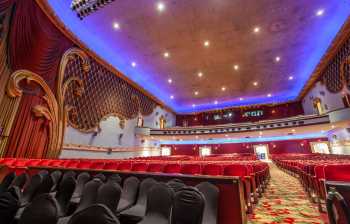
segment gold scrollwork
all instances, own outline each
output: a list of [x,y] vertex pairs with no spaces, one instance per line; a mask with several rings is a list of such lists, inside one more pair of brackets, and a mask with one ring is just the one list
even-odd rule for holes
[[73,48],[66,51],[61,60],[59,69],[57,85],[57,90],[56,97],[43,78],[37,74],[27,70],[18,70],[12,74],[7,85],[7,95],[13,98],[19,97],[23,95],[23,91],[19,84],[23,79],[28,82],[33,82],[39,85],[46,95],[41,97],[45,102],[46,105],[37,105],[32,108],[34,116],[38,117],[42,117],[49,121],[48,151],[47,158],[57,158],[63,145],[63,141],[64,133],[67,121],[67,115],[74,107],[70,105],[64,105],[65,101],[65,95],[70,84],[74,82],[78,85],[74,91],[77,96],[81,95],[84,90],[83,82],[80,78],[73,76],[64,81],[64,76],[66,67],[69,61],[77,57],[81,58],[83,62],[83,69],[85,72],[89,71],[89,64],[87,55],[82,51],[76,48]]
[[346,86],[349,84],[350,84],[350,83],[347,83],[347,78],[345,72],[345,66],[350,65],[350,56],[347,57],[347,58],[343,60],[340,66],[340,74],[342,83]]

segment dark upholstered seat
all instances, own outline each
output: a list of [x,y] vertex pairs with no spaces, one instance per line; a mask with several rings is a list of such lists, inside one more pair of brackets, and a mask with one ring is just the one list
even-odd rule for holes
[[173,200],[174,195],[174,191],[168,186],[167,185],[162,183],[158,183],[152,187],[148,193],[147,198],[146,214],[142,221],[138,224],[155,224],[153,223],[162,224],[169,224],[170,222],[170,217]]
[[135,177],[128,177],[128,178],[124,180],[124,181],[121,198],[118,205],[117,212],[120,212],[130,207],[136,202],[138,190],[139,189],[140,181]]
[[128,209],[120,213],[123,217],[122,221],[124,218],[128,220],[139,221],[145,216],[147,199],[147,195],[149,190],[157,183],[154,179],[150,178],[147,178],[142,181],[140,185],[139,192],[136,204]]
[[0,193],[0,223],[5,223],[3,224],[11,223],[14,219],[15,216],[18,209],[19,202],[18,195],[16,192],[11,189],[8,189],[8,191]]
[[120,185],[122,181],[122,178],[117,174],[112,174],[108,177],[107,182],[114,182],[119,184]]
[[73,176],[68,176],[62,180],[59,186],[59,190],[57,192],[56,197],[55,195],[58,205],[59,205],[58,216],[61,217],[65,216],[67,212],[70,201],[76,185],[76,182]]
[[121,196],[121,192],[122,190],[118,183],[112,182],[107,182],[99,187],[98,192],[96,203],[105,205],[114,213],[116,213],[119,201]]
[[184,187],[186,186],[181,180],[175,179],[173,179],[169,181],[168,180],[167,185],[170,187],[175,191],[173,192],[176,192],[180,190]]
[[80,173],[77,178],[77,183],[74,191],[72,197],[71,202],[76,203],[76,204],[79,203],[85,185],[90,179],[90,174],[86,172],[82,172],[84,173]]
[[15,178],[16,176],[15,172],[11,172],[7,174],[3,179],[0,185],[0,193],[5,192],[9,187]]
[[196,188],[192,187],[186,187],[175,193],[172,214],[172,224],[201,224],[203,215],[204,207],[204,196]]
[[117,224],[121,223],[119,221],[114,214],[110,210],[107,206],[100,204],[95,204],[76,213],[72,216],[68,223],[69,224]]
[[202,224],[217,224],[218,203],[219,195],[219,189],[214,185],[208,182],[203,182],[197,185],[196,184],[196,188],[203,194],[205,202],[205,206],[203,216]]
[[40,196],[36,197],[33,201],[24,211],[19,221],[19,224],[56,224],[58,219],[58,206],[57,202],[53,197],[52,195],[48,194],[41,194]]

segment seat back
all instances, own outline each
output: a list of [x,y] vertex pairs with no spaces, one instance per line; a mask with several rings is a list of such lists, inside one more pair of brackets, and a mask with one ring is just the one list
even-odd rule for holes
[[215,224],[217,223],[218,206],[219,194],[219,189],[214,185],[208,182],[203,182],[197,185],[196,184],[196,188],[203,194],[205,202],[205,206],[203,216],[203,220],[206,220],[206,223]]
[[21,198],[21,205],[27,204],[27,203],[31,202],[32,199],[36,192],[40,186],[44,178],[41,175],[37,174],[31,177],[29,184],[24,188],[23,194]]
[[179,179],[173,179],[169,181],[168,180],[167,185],[175,192],[176,192],[180,190],[184,187],[186,186],[183,182],[178,180]]
[[33,194],[33,199],[34,199],[38,196],[42,194],[44,194],[49,193],[54,185],[54,183],[51,175],[48,175],[44,176],[42,181],[41,183],[35,192],[34,196]]
[[91,206],[74,214],[69,220],[68,224],[118,224],[120,223],[111,210],[106,206],[102,204],[95,204]]
[[340,164],[338,165],[327,165],[324,169],[325,179],[328,181],[350,181],[350,164]]
[[33,201],[28,207],[27,206],[23,212],[19,221],[19,224],[56,224],[58,220],[58,205],[55,199],[49,194],[42,194],[33,200]]
[[[174,191],[165,184],[163,183],[156,183],[149,191],[147,197],[147,202],[145,219],[150,218],[148,217],[153,217],[155,222],[157,222],[157,219],[167,220],[167,223],[170,223],[170,219],[169,221],[173,201],[174,193]],[[165,222],[160,222],[163,223]]]
[[165,173],[180,173],[181,169],[181,166],[179,164],[175,163],[169,163],[171,164],[166,164],[163,171]]
[[139,192],[136,204],[138,205],[145,206],[146,206],[147,200],[147,196],[148,192],[157,182],[152,178],[147,178],[143,180],[140,185]]
[[216,176],[223,175],[223,169],[222,165],[216,164],[208,164],[204,166],[202,170],[202,174],[205,175],[209,175]]
[[81,197],[83,189],[85,185],[90,179],[90,174],[86,172],[83,172],[79,174],[77,178],[77,183],[74,191],[72,197]]
[[95,178],[99,179],[103,182],[107,181],[106,180],[106,176],[102,173],[98,173],[92,178]]
[[132,167],[132,163],[129,161],[122,161],[124,162],[120,162],[118,165],[118,168],[116,169],[123,171],[130,171]]
[[[346,201],[342,195],[337,191],[335,187],[331,187],[330,190],[327,195],[326,206],[330,224],[333,224],[350,223],[350,208],[348,202],[350,201]],[[347,190],[350,191],[350,186],[348,182]]]
[[9,188],[11,184],[14,180],[16,177],[16,176],[15,172],[11,172],[7,174],[3,179],[0,185],[0,193],[4,192]]
[[107,182],[99,187],[98,192],[97,199],[97,203],[106,205],[111,211],[117,211],[118,204],[121,196],[121,192],[122,190],[118,183],[114,182]]
[[108,177],[107,182],[112,182],[116,183],[120,185],[122,181],[122,178],[117,174],[112,174]]
[[104,169],[107,170],[117,170],[118,166],[118,162],[106,162],[104,166]]
[[182,174],[197,175],[201,173],[201,166],[198,164],[183,164],[181,168],[181,172]]
[[164,166],[164,164],[160,163],[150,163],[148,166],[148,167],[147,171],[150,172],[163,172]]
[[97,198],[97,194],[98,188],[102,185],[102,181],[99,179],[96,178],[90,181],[86,184],[85,185],[83,190],[81,199],[78,206],[76,210],[76,212],[78,212],[85,209],[95,203]]
[[76,183],[75,179],[71,176],[69,176],[61,181],[60,185],[55,197],[59,206],[58,216],[61,217],[65,216],[68,210],[68,207],[76,185]]
[[105,163],[106,162],[100,161],[95,161],[97,162],[93,162],[90,166],[90,169],[100,170],[104,169]]
[[186,187],[176,193],[175,194],[173,206],[172,211],[172,219],[171,224],[201,224],[202,222],[204,206],[204,198],[202,194],[196,189],[192,187]]
[[121,198],[122,198],[127,201],[131,203],[129,204],[134,204],[137,198],[138,189],[139,189],[140,182],[138,179],[138,178],[131,176],[124,180],[123,188]]
[[132,167],[132,171],[141,172],[146,172],[148,167],[148,164],[146,163],[133,163]]
[[247,175],[247,170],[246,166],[238,164],[229,164],[231,165],[226,165],[224,168],[224,175],[227,176],[234,176],[243,177]]

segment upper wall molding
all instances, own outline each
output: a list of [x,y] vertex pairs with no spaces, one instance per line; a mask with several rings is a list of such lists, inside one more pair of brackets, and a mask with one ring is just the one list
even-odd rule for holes
[[57,15],[52,9],[47,1],[35,0],[36,3],[50,20],[64,35],[96,61],[102,65],[117,76],[121,78],[134,88],[138,90],[146,96],[153,100],[163,108],[173,113],[175,112],[156,97],[148,92],[119,71],[100,57],[86,45],[71,32],[64,24]]
[[327,68],[327,67],[332,61],[332,60],[345,43],[350,37],[350,17],[349,17],[340,30],[334,39],[324,55],[315,69],[310,77],[308,81],[304,86],[300,93],[299,92],[298,100],[302,100],[313,87],[315,83],[319,80],[322,75]]

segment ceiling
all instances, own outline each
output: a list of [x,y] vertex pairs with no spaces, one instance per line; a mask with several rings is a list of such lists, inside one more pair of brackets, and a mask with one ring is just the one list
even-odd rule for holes
[[[157,98],[177,113],[188,113],[234,106],[267,103],[278,103],[296,99],[298,95],[341,27],[350,15],[350,2],[346,0],[193,0],[119,0],[113,2],[81,21],[70,8],[70,1],[48,0],[49,4],[66,27],[83,43],[100,57],[142,88]],[[159,11],[157,7],[159,3],[163,4],[165,10]],[[115,23],[119,24],[119,29],[114,28]],[[203,77],[197,76],[200,71]],[[210,43],[205,47],[205,41]],[[163,56],[167,51],[168,57]]]

